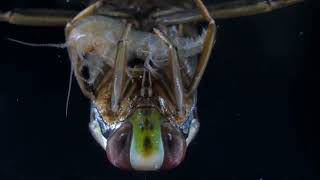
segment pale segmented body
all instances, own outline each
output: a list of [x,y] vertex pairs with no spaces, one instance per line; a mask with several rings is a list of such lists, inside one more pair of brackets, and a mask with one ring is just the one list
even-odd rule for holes
[[[114,61],[116,57],[118,41],[120,41],[122,33],[125,27],[125,24],[119,20],[101,16],[92,16],[80,21],[76,29],[72,30],[67,40],[68,45],[76,50],[78,56],[82,59],[82,63],[89,67],[90,71],[90,78],[86,81],[90,84],[93,84],[93,82],[97,77],[99,73],[103,72],[103,69],[106,64],[113,68],[114,64]],[[156,35],[154,33],[132,30],[128,36],[128,53],[129,65],[131,60],[137,58],[146,61],[150,61],[154,64],[155,68],[162,68],[168,61],[168,46]],[[203,46],[205,32],[197,37],[191,38],[178,37],[173,34],[172,35],[174,45],[178,48],[179,57],[184,61],[188,61],[189,58],[199,54]],[[151,67],[146,64],[146,68]]]

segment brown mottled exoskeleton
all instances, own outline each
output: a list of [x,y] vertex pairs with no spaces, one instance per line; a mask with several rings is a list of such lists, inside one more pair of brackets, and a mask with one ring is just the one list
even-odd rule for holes
[[[171,169],[182,163],[188,144],[192,141],[199,129],[199,122],[197,118],[196,99],[196,91],[209,59],[215,41],[216,27],[213,18],[230,18],[267,12],[303,1],[304,0],[256,0],[252,1],[238,0],[221,4],[212,4],[208,8],[199,0],[122,0],[98,0],[79,13],[75,12],[58,10],[18,10],[0,14],[0,20],[15,24],[39,26],[65,26],[66,43],[71,61],[73,70],[82,91],[91,101],[91,120],[89,126],[95,140],[106,150],[108,158],[112,164],[120,168],[147,171],[163,169]],[[207,30],[198,30],[197,22],[208,22]]]

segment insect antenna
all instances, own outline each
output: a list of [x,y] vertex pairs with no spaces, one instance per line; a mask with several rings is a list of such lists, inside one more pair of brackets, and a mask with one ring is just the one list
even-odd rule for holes
[[68,88],[68,92],[66,102],[66,106],[65,113],[66,119],[68,116],[69,105],[70,99],[72,86],[73,76],[73,66],[71,66],[70,70],[69,83]]
[[10,38],[6,38],[10,41],[20,44],[28,46],[37,47],[50,47],[59,48],[63,49],[68,47],[67,43],[62,43],[58,44],[60,43],[56,44],[50,43],[45,44],[39,43],[31,43],[18,40]]
[[[11,38],[7,38],[7,40],[20,44],[28,46],[37,47],[48,47],[59,48],[63,49],[68,47],[68,44],[66,43],[55,44],[53,43],[44,43],[46,44],[40,43],[31,43],[18,40]],[[71,93],[72,84],[73,76],[73,68],[71,65],[71,69],[69,79],[68,90],[66,102],[65,115],[66,119],[68,115],[68,113],[69,105]]]

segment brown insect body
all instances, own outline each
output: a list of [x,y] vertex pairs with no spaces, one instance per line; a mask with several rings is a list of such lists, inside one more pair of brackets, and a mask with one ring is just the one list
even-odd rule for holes
[[[118,50],[117,45],[120,40],[121,35],[126,26],[119,20],[98,16],[92,16],[81,21],[77,27],[71,31],[67,41],[70,47],[70,52],[73,65],[75,68],[75,73],[79,83],[84,93],[102,107],[104,114],[109,117],[105,119],[110,123],[123,118],[124,113],[119,112],[113,113],[110,108],[112,87],[110,85],[113,80],[112,75],[115,64],[116,55]],[[175,113],[173,92],[168,88],[173,86],[167,82],[170,82],[170,77],[167,71],[168,52],[168,48],[161,39],[152,33],[132,30],[127,39],[128,43],[128,63],[129,67],[126,73],[126,86],[122,93],[125,97],[122,102],[124,105],[120,109],[126,112],[134,106],[143,106],[132,102],[132,100],[145,102],[132,97],[140,96],[143,80],[144,71],[149,70],[153,71],[151,74],[154,87],[152,89],[152,97],[147,98],[163,97],[168,105],[167,109],[171,111],[171,119],[179,119]],[[175,41],[178,46],[178,50],[181,54],[180,56],[188,69],[189,72],[185,72],[186,81],[190,81],[190,77],[194,68],[190,59],[198,54],[202,48],[203,38],[201,36],[196,39],[192,39],[181,37],[175,37]],[[192,102],[191,98],[187,98],[188,102]],[[130,103],[130,107],[125,108],[124,106],[128,106]],[[150,61],[146,63],[146,58]],[[158,67],[150,67],[153,65]]]
[[[164,130],[168,135],[182,133],[188,138],[189,129],[192,121],[197,124],[196,113],[196,90],[187,96],[185,86],[189,86],[195,73],[199,54],[203,47],[205,33],[198,32],[196,26],[184,25],[186,26],[173,25],[163,26],[159,24],[152,26],[152,15],[160,11],[161,6],[154,4],[145,4],[153,10],[146,14],[144,3],[146,1],[133,1],[123,7],[133,7],[129,13],[121,8],[123,2],[115,6],[112,1],[108,3],[100,2],[99,7],[88,15],[79,15],[66,29],[66,34],[69,53],[75,75],[83,92],[92,102],[92,125],[99,120],[110,130],[103,137],[108,138],[115,131],[121,131],[121,123],[126,123],[131,114],[142,109],[156,110],[164,119],[163,123],[168,122],[175,128],[167,127],[171,130]],[[107,149],[109,159],[117,166],[128,169],[128,158],[118,158],[125,155],[113,155],[120,150],[113,151],[109,144]],[[183,152],[178,152],[181,156],[172,155],[173,159],[167,161],[176,163],[161,166],[171,168],[179,164],[182,159],[174,159],[184,157],[184,149]],[[153,28],[162,29],[165,33],[166,38],[153,32]],[[181,137],[178,141],[184,142],[175,149],[180,149],[186,142]],[[190,137],[196,135],[198,124],[196,129]],[[145,14],[148,18],[141,18],[141,14]],[[147,169],[139,167],[134,168],[138,170]],[[157,165],[150,170],[159,169]],[[114,12],[106,16],[106,12]],[[116,16],[120,13],[124,16]],[[171,157],[167,152],[166,156]],[[174,45],[175,50],[171,49]]]

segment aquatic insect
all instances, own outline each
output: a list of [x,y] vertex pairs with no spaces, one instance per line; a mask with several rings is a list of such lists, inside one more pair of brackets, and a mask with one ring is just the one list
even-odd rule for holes
[[[165,0],[161,1],[149,0],[127,0],[121,1],[109,0],[95,2],[80,13],[58,10],[49,11],[35,10],[18,10],[4,13],[0,16],[0,20],[15,24],[42,26],[56,26],[65,25],[66,44],[72,65],[73,71],[83,94],[91,100],[91,119],[89,125],[91,133],[97,142],[106,150],[107,156],[112,164],[122,169],[148,171],[163,169],[171,169],[182,163],[187,147],[199,130],[199,124],[196,105],[197,93],[197,88],[205,70],[215,40],[216,28],[213,18],[230,18],[266,12],[300,2],[303,0],[260,0],[251,2],[242,0],[234,1],[221,4],[214,4],[207,8],[200,0],[179,0],[173,1]],[[197,22],[207,22],[209,27],[205,30],[198,30]]]

